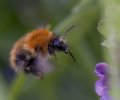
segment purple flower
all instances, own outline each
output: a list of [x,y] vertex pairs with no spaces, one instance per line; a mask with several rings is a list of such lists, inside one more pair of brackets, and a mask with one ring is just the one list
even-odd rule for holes
[[96,65],[95,73],[99,78],[103,78],[107,76],[108,68],[108,64],[104,63],[100,63]]
[[109,81],[108,76],[108,72],[109,68],[108,64],[104,63],[100,63],[96,65],[95,73],[97,77],[101,78],[100,79],[96,81],[95,85],[95,89],[96,93],[100,96],[100,100],[111,100],[111,98],[109,94],[109,90],[108,81]]

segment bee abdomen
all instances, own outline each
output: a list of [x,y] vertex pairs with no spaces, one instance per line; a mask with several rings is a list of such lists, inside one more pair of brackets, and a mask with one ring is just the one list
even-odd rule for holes
[[24,67],[26,67],[29,62],[29,61],[31,58],[31,53],[27,51],[22,49],[23,50],[20,50],[17,52],[15,61],[14,61],[17,67],[20,67],[20,69],[24,69]]
[[21,69],[27,74],[31,73],[37,76],[42,77],[43,75],[42,70],[41,72],[41,68],[37,67],[37,63],[38,57],[36,56],[32,57],[31,53],[25,50],[20,50],[22,51],[17,52],[16,57],[16,61],[15,61],[17,66],[22,68],[19,69]]

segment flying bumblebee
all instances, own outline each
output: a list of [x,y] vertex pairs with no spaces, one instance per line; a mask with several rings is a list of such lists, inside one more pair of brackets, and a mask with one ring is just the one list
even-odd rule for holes
[[22,70],[26,73],[31,73],[37,76],[42,77],[42,76],[44,73],[42,69],[42,67],[46,66],[46,56],[51,55],[51,56],[55,56],[55,52],[57,51],[60,52],[60,51],[70,55],[73,59],[75,62],[75,59],[72,53],[70,52],[68,44],[66,43],[64,38],[65,36],[66,33],[72,29],[75,25],[71,27],[65,32],[65,34],[61,35],[54,34],[54,33],[45,28],[41,28],[34,30],[33,31],[28,33],[17,41],[15,43],[10,53],[10,63],[12,68],[16,71]]

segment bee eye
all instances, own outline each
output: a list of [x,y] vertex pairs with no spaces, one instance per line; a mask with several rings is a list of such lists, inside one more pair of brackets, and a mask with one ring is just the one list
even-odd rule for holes
[[59,46],[60,44],[61,43],[57,40],[54,40],[53,45],[55,46]]

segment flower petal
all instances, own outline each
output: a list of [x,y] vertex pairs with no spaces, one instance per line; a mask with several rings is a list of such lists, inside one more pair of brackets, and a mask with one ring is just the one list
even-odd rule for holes
[[101,78],[102,78],[107,74],[108,68],[108,64],[104,63],[100,63],[96,65],[95,73],[96,75],[97,76]]

